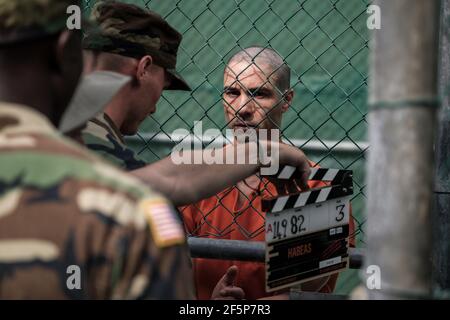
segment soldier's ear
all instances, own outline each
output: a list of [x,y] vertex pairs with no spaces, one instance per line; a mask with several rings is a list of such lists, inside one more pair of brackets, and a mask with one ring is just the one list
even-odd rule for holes
[[294,91],[292,89],[288,89],[283,95],[283,103],[281,109],[282,113],[286,112],[289,108],[292,103],[294,95]]
[[141,80],[142,79],[148,75],[150,71],[150,68],[153,64],[153,60],[151,56],[147,55],[146,55],[139,60],[136,71],[137,72],[136,75],[137,79]]
[[55,76],[69,77],[70,79],[77,78],[77,82],[82,71],[83,65],[83,58],[81,46],[81,32],[77,32],[66,30],[64,30],[56,36],[55,41],[54,39],[53,53],[50,58],[50,62],[51,70]]
[[49,56],[50,70],[55,101],[60,107],[60,111],[63,111],[69,102],[75,90],[80,78],[83,66],[82,50],[81,45],[81,32],[75,31],[64,30],[51,39],[50,47],[53,52]]
[[[68,30],[64,30],[57,36],[55,46],[54,57],[53,57],[55,61],[57,66],[59,66],[59,69],[62,69],[62,67],[67,61],[70,57],[68,55],[73,48],[73,38],[74,34]],[[81,49],[79,54],[81,55]]]
[[69,34],[66,30],[62,32],[55,38],[52,55],[49,57],[50,61],[49,61],[51,69],[54,73],[60,73],[63,67],[62,66],[64,62],[65,47],[66,47],[69,38]]

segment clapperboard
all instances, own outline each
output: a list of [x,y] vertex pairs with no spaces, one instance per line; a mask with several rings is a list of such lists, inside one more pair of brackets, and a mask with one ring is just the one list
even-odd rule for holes
[[[271,292],[296,285],[317,278],[339,272],[347,268],[349,262],[348,253],[349,223],[350,215],[349,211],[350,199],[353,192],[352,171],[335,169],[313,168],[309,180],[326,181],[327,186],[294,194],[284,195],[262,200],[263,210],[267,212],[265,229],[266,233],[266,291]],[[280,179],[293,179],[301,176],[294,167],[284,166],[274,178]]]

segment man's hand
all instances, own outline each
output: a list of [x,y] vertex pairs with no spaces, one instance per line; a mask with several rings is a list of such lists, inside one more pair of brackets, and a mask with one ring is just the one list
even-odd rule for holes
[[219,281],[216,285],[212,294],[211,299],[214,300],[241,300],[245,298],[245,292],[240,288],[234,286],[234,282],[237,276],[238,272],[238,266],[231,266],[224,275]]
[[[183,164],[176,164],[168,157],[145,167],[130,172],[149,184],[156,190],[164,194],[177,206],[187,205],[212,196],[261,170],[263,165],[270,166],[273,161],[279,166],[288,165],[293,166],[303,173],[297,184],[303,191],[308,189],[307,181],[311,171],[309,163],[304,153],[298,148],[277,142],[269,141],[267,154],[260,158],[256,142],[236,144],[230,144],[223,148],[223,161],[226,163],[228,151],[232,153],[232,159],[236,158],[236,162],[238,153],[250,162],[246,164],[200,164],[195,165]],[[195,158],[194,153],[198,153],[201,159],[203,150],[194,150],[191,156]],[[272,148],[277,148],[279,152],[273,151],[273,160],[270,156]],[[288,182],[291,187],[293,182]]]
[[268,177],[271,182],[276,186],[278,194],[281,195],[295,193],[301,190],[304,191],[309,189],[308,183],[308,179],[311,172],[310,164],[305,154],[299,149],[295,147],[283,143],[279,143],[279,163],[280,167],[287,165],[291,166],[296,167],[299,172],[303,172],[300,178],[284,180],[275,179]]

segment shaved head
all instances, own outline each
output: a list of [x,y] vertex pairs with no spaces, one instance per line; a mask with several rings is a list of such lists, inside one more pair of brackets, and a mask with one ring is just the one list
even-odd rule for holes
[[274,49],[256,46],[252,46],[241,50],[232,56],[227,63],[227,67],[233,64],[245,61],[250,64],[254,64],[260,68],[265,67],[269,67],[269,71],[266,78],[273,77],[275,83],[274,84],[281,93],[283,93],[290,89],[290,69],[281,57]]

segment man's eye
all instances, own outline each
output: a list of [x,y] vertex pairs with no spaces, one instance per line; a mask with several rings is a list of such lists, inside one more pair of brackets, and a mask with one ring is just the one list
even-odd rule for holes
[[250,96],[256,98],[263,98],[267,96],[267,94],[265,92],[261,91],[253,91],[255,92],[250,92]]
[[224,95],[231,96],[238,96],[239,94],[239,92],[235,90],[226,90],[224,93]]

